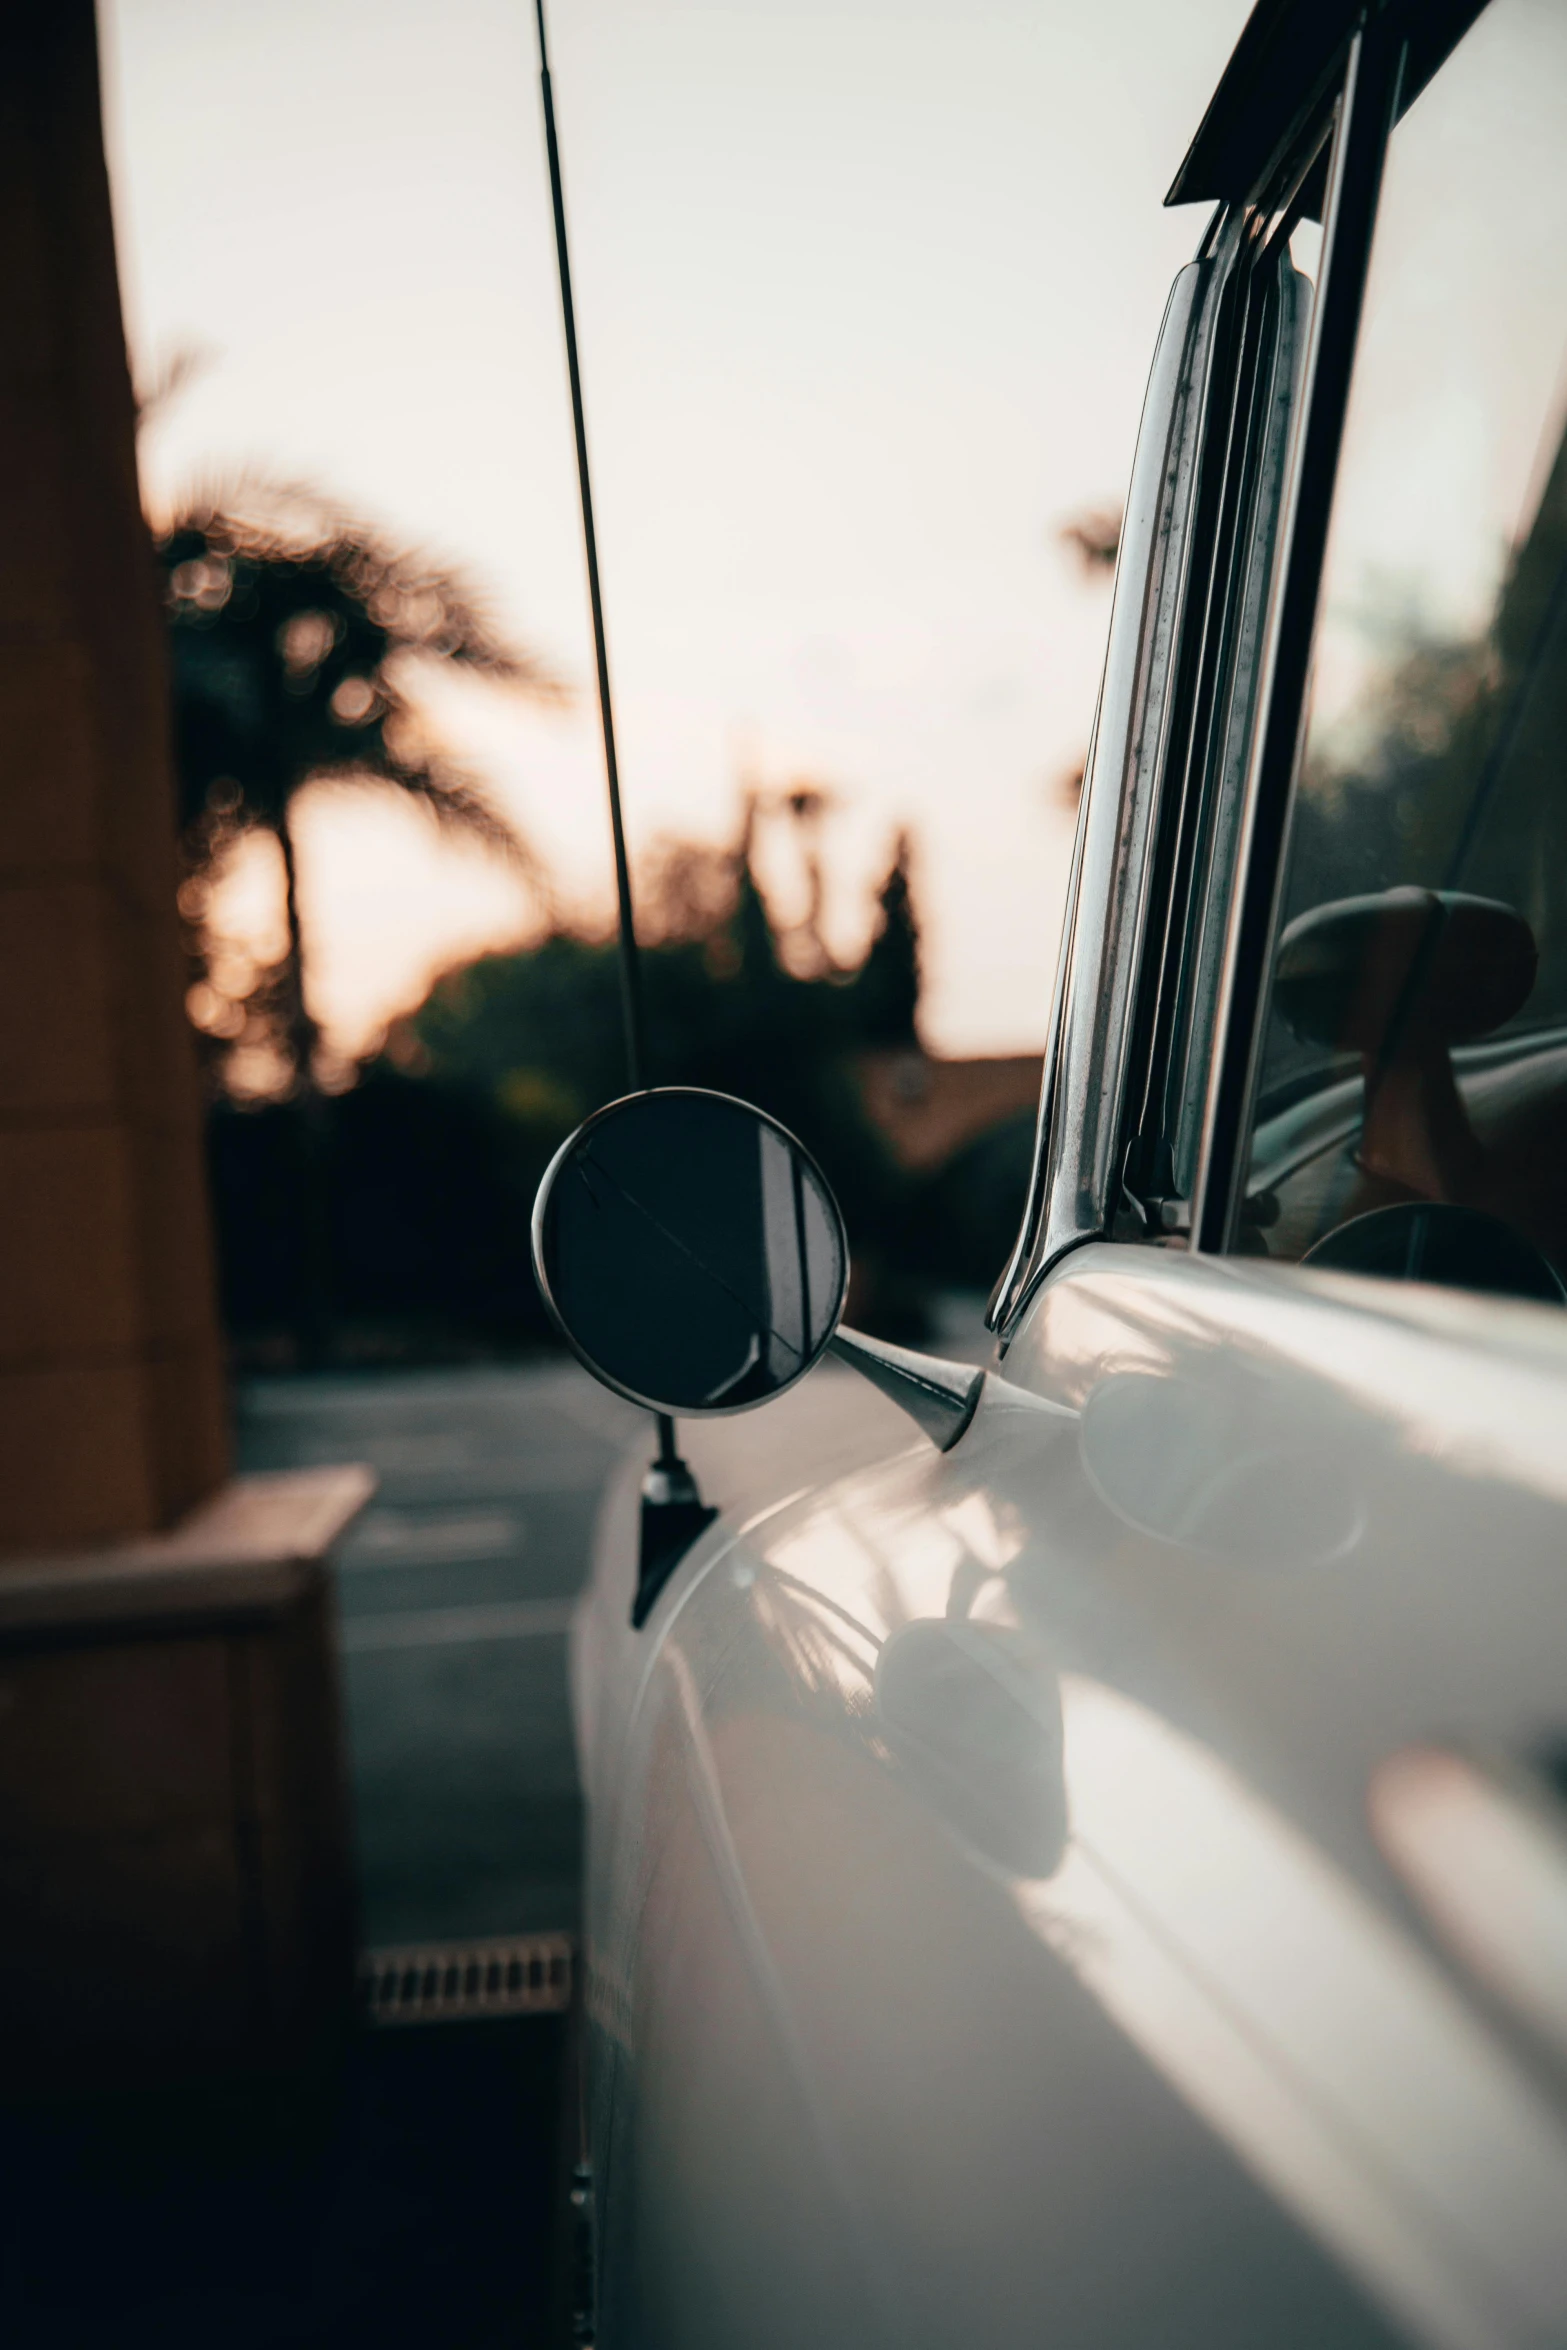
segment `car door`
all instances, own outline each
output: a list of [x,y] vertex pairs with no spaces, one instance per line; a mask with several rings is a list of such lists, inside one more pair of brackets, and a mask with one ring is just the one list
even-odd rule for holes
[[[1567,67],[1555,12],[1499,0],[1483,15],[1260,10],[1176,187],[1220,207],[1165,316],[1134,473],[1024,1228],[992,1308],[998,1351],[968,1433],[941,1455],[837,1370],[752,1421],[691,1433],[705,1488],[729,1506],[634,1635],[624,1621],[629,1526],[611,1516],[576,1669],[590,1768],[589,1992],[602,2341],[947,2344],[974,2336],[1109,2345],[1558,2343],[1567,2301],[1567,2004],[1560,1937],[1567,1873],[1552,1792],[1566,1726],[1567,1336],[1548,1291],[1559,1186],[1551,705],[1563,675],[1556,543],[1563,188],[1555,147]],[[1353,635],[1368,562],[1393,547],[1450,593],[1436,660],[1428,623]],[[1506,1009],[1517,930],[1462,898],[1528,925],[1541,997]]]

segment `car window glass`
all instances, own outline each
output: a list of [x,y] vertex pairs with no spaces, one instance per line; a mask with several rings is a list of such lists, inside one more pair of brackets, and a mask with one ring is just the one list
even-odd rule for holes
[[1556,1298],[1567,1262],[1567,441],[1567,179],[1560,136],[1567,109],[1567,13],[1549,0],[1494,0],[1391,140],[1332,524],[1259,1089],[1241,1246],[1289,1259]]

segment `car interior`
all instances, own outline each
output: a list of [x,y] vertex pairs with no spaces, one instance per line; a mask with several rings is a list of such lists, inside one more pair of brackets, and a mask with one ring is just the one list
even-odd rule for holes
[[1530,45],[1505,11],[1487,11],[1394,128],[1389,145],[1328,545],[1300,771],[1293,800],[1238,1246],[1280,1260],[1562,1303],[1567,1288],[1567,813],[1561,774],[1567,730],[1567,442],[1557,296],[1562,202],[1549,141],[1531,134],[1516,84]]

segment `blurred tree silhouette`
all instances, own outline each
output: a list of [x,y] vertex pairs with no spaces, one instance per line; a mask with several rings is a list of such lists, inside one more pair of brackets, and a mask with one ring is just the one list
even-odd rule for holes
[[[331,1352],[415,1354],[541,1338],[546,1330],[528,1259],[528,1214],[539,1174],[575,1122],[625,1089],[614,940],[557,920],[546,876],[469,775],[423,735],[412,696],[419,662],[448,663],[541,697],[562,691],[539,662],[504,639],[459,576],[392,546],[312,492],[249,482],[222,499],[192,502],[154,541],[165,585],[192,1010],[213,1076],[210,1151],[226,1317],[242,1346],[271,1360],[320,1361]],[[921,1279],[961,1276],[986,1247],[987,1215],[970,1210],[968,1178],[939,1210],[898,1163],[866,1111],[859,1056],[917,1046],[920,958],[908,836],[899,835],[864,954],[840,962],[825,939],[822,828],[834,795],[803,780],[747,795],[738,839],[728,847],[665,842],[640,878],[639,909],[655,1080],[733,1091],[770,1109],[814,1149],[839,1195],[856,1252],[858,1315],[892,1335],[919,1336]],[[531,945],[450,971],[364,1066],[327,1076],[306,1002],[293,829],[296,795],[323,779],[394,789],[518,864],[535,886],[547,927]],[[287,948],[269,968],[224,969],[206,927],[212,889],[242,836],[259,831],[278,844]],[[779,921],[757,877],[760,835],[781,820],[804,873],[803,912]],[[238,1053],[271,1060],[268,1085],[238,1082]]]
[[[900,837],[880,895],[873,933],[862,959],[847,966],[830,961],[820,939],[820,892],[812,887],[805,917],[794,928],[776,924],[756,876],[758,800],[753,795],[733,848],[666,843],[640,881],[637,902],[654,1081],[707,1086],[755,1101],[786,1123],[816,1153],[837,1193],[863,1266],[896,1258],[911,1187],[866,1113],[854,1058],[865,1050],[918,1045],[919,952],[907,837]],[[385,1057],[398,1070],[477,1093],[513,1120],[519,1149],[539,1172],[578,1119],[625,1090],[614,941],[557,928],[527,949],[477,958],[439,980],[422,1006],[391,1032]],[[808,815],[803,850],[816,854]],[[800,820],[785,798],[774,810]]]
[[[420,661],[446,662],[539,696],[561,691],[537,660],[503,640],[475,593],[454,573],[389,544],[312,492],[250,482],[225,502],[200,502],[177,517],[154,541],[164,579],[171,659],[179,820],[187,877],[180,896],[196,967],[192,1011],[222,1057],[238,1042],[271,1046],[281,1067],[280,1093],[310,1082],[317,1035],[306,1006],[291,810],[303,786],[327,778],[392,788],[420,801],[438,821],[465,831],[521,863],[542,892],[543,877],[525,845],[490,806],[473,778],[425,739],[407,691],[411,668]],[[204,918],[213,879],[241,833],[270,833],[281,853],[288,944],[284,958],[234,1002],[211,984],[204,957]]]
[[867,1045],[914,1044],[916,1037],[921,980],[918,927],[911,892],[910,871],[912,842],[905,830],[897,836],[893,864],[880,890],[878,918],[866,959],[852,980],[851,997],[858,1034]]
[[[833,964],[821,946],[816,898],[795,930],[775,923],[756,874],[757,808],[751,800],[737,841],[730,849],[681,841],[662,843],[639,880],[637,899],[655,1076],[659,1083],[702,1083],[746,1091],[782,1116],[781,1096],[815,1084],[817,1062],[867,1045],[915,1044],[919,985],[918,932],[909,881],[910,842],[900,835],[866,953],[856,965]],[[402,1068],[477,1084],[515,1115],[572,1121],[625,1090],[625,1071],[617,1017],[614,940],[558,927],[520,951],[486,955],[441,977],[422,1006],[393,1030],[387,1055]]]
[[225,1324],[238,1347],[253,1361],[286,1364],[333,1359],[428,1359],[537,1342],[548,1335],[529,1259],[529,1213],[541,1166],[512,1119],[469,1087],[406,1078],[382,1062],[341,1095],[296,1097],[243,1106],[219,1097],[209,1110],[209,1154]]
[[[510,1346],[548,1334],[527,1257],[531,1198],[549,1158],[582,1115],[625,1090],[615,941],[557,924],[527,948],[484,956],[445,975],[346,1091],[248,1107],[220,1098],[212,1107],[212,1162],[226,1318],[251,1353],[283,1346],[294,1361],[338,1350],[437,1354],[467,1344]],[[919,1336],[920,1324],[903,1241],[916,1191],[867,1117],[854,1063],[861,1050],[916,1045],[919,953],[906,839],[899,839],[866,953],[850,966],[816,959],[818,895],[799,925],[777,924],[755,876],[757,809],[752,804],[733,847],[666,842],[641,877],[638,900],[655,1079],[708,1085],[761,1102],[800,1134],[821,1160],[846,1212],[860,1275],[855,1312],[892,1335]],[[769,811],[800,821],[783,801]]]

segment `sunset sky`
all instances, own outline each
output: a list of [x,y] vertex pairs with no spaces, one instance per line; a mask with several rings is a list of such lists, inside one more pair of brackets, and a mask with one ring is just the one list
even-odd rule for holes
[[[1109,603],[1057,544],[1063,518],[1120,499],[1167,283],[1201,236],[1203,214],[1159,203],[1247,12],[1242,1],[890,0],[558,0],[550,20],[632,850],[674,830],[723,837],[744,777],[831,785],[835,936],[853,945],[898,824],[912,825],[927,943],[927,1038],[941,1051],[1001,1051],[1038,1045],[1047,1011],[1070,826],[1058,785],[1085,747]],[[105,102],[133,359],[144,377],[182,345],[202,353],[202,369],[143,437],[151,505],[250,468],[317,484],[390,532],[459,565],[488,590],[501,622],[579,689],[572,709],[551,715],[474,688],[441,691],[431,707],[583,910],[608,904],[608,849],[530,13],[520,0],[103,0]],[[332,794],[305,812],[300,843],[314,1007],[350,1050],[455,955],[518,934],[529,914],[516,882],[379,796]],[[267,917],[271,875],[250,876],[249,917]]]

